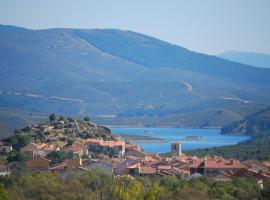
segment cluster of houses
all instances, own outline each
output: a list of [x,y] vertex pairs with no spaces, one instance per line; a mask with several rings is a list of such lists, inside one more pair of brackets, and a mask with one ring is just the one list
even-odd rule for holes
[[[64,145],[60,143],[48,144],[50,143],[32,143],[20,149],[20,151],[26,154],[31,158],[25,164],[27,169],[34,172],[39,171],[50,171],[58,173],[67,173],[71,170],[90,170],[98,168],[110,174],[117,176],[129,175],[136,176],[164,176],[169,175],[176,176],[180,178],[190,179],[193,177],[199,177],[205,175],[221,181],[230,181],[234,177],[254,177],[262,187],[263,183],[270,178],[270,162],[263,163],[253,160],[241,163],[240,161],[231,159],[227,160],[219,156],[199,158],[195,156],[189,156],[182,153],[181,148],[181,143],[177,142],[171,143],[171,152],[170,156],[162,156],[156,153],[150,153],[146,152],[138,145],[134,144],[130,144],[120,140],[114,141],[105,141],[101,139],[90,139],[81,139],[70,145]],[[46,157],[51,152],[60,150],[72,153],[73,159],[67,159],[59,163],[52,162]]]

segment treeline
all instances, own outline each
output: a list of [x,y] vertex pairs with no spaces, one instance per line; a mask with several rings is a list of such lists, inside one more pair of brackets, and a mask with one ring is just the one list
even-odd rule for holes
[[214,156],[216,155],[221,156],[228,159],[231,158],[235,158],[240,160],[241,161],[252,159],[260,160],[262,161],[266,161],[270,160],[270,132],[268,133],[261,133],[263,134],[253,136],[252,138],[248,140],[235,145],[226,146],[222,147],[218,147],[202,149],[198,149],[186,152],[188,154],[197,155],[195,156],[202,157],[206,155]]
[[159,177],[140,177],[136,178],[124,177],[115,177],[96,170],[91,172],[72,173],[68,176],[62,175],[62,177],[56,174],[50,173],[38,173],[29,175],[25,175],[19,178],[12,177],[0,177],[0,200],[171,200],[194,199],[206,200],[211,199],[223,199],[232,200],[241,199],[250,200],[259,199],[263,200],[269,199],[270,193],[270,183],[265,184],[264,189],[261,189],[255,180],[244,178],[237,178],[230,182],[218,182],[206,177],[198,178],[194,178],[190,180],[179,179],[173,176]]

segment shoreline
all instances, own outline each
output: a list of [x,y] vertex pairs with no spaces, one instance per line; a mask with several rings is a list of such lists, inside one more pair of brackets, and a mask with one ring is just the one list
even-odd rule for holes
[[143,128],[147,129],[156,128],[172,128],[187,129],[220,129],[223,127],[188,127],[172,126],[146,126],[130,125],[101,125],[109,128],[111,129],[114,128]]

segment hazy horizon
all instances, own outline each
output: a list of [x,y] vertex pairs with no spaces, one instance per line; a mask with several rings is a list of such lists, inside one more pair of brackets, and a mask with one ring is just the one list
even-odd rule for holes
[[194,0],[188,2],[172,0],[169,2],[159,2],[151,0],[146,2],[140,0],[135,2],[120,0],[110,2],[102,0],[100,1],[95,0],[87,1],[83,0],[79,1],[36,1],[32,0],[26,1],[10,0],[0,2],[0,24],[11,25],[34,29],[59,28],[112,28],[133,31],[152,36],[163,40],[189,49],[195,51],[214,55],[228,51],[234,51],[253,52],[270,54],[270,37],[270,26],[268,22],[270,18],[270,12],[267,11],[270,6],[270,1],[264,0],[259,2],[250,0],[228,1],[218,1],[208,0],[201,2]]

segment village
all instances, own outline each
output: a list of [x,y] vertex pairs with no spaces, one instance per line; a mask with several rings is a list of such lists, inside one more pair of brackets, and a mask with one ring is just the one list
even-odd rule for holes
[[[165,155],[160,155],[156,153],[145,152],[139,145],[126,142],[120,137],[112,135],[109,129],[92,123],[88,117],[83,120],[75,120],[68,118],[61,117],[57,120],[55,116],[50,116],[50,121],[43,124],[36,124],[26,127],[15,134],[27,134],[30,138],[29,144],[15,150],[8,139],[3,139],[0,144],[0,151],[7,154],[16,151],[28,157],[22,163],[26,170],[31,173],[46,172],[50,172],[57,173],[63,177],[67,174],[78,171],[90,171],[95,169],[99,169],[109,174],[117,177],[122,176],[136,177],[137,176],[175,176],[182,179],[191,179],[194,177],[208,176],[218,181],[230,181],[235,177],[250,177],[255,179],[259,185],[263,188],[263,184],[270,178],[270,162],[262,162],[255,160],[250,160],[243,162],[233,159],[225,159],[219,156],[205,157],[199,157],[182,153],[182,144],[176,141],[171,143],[171,152]],[[0,176],[9,175],[12,171],[12,162],[0,164]]]

